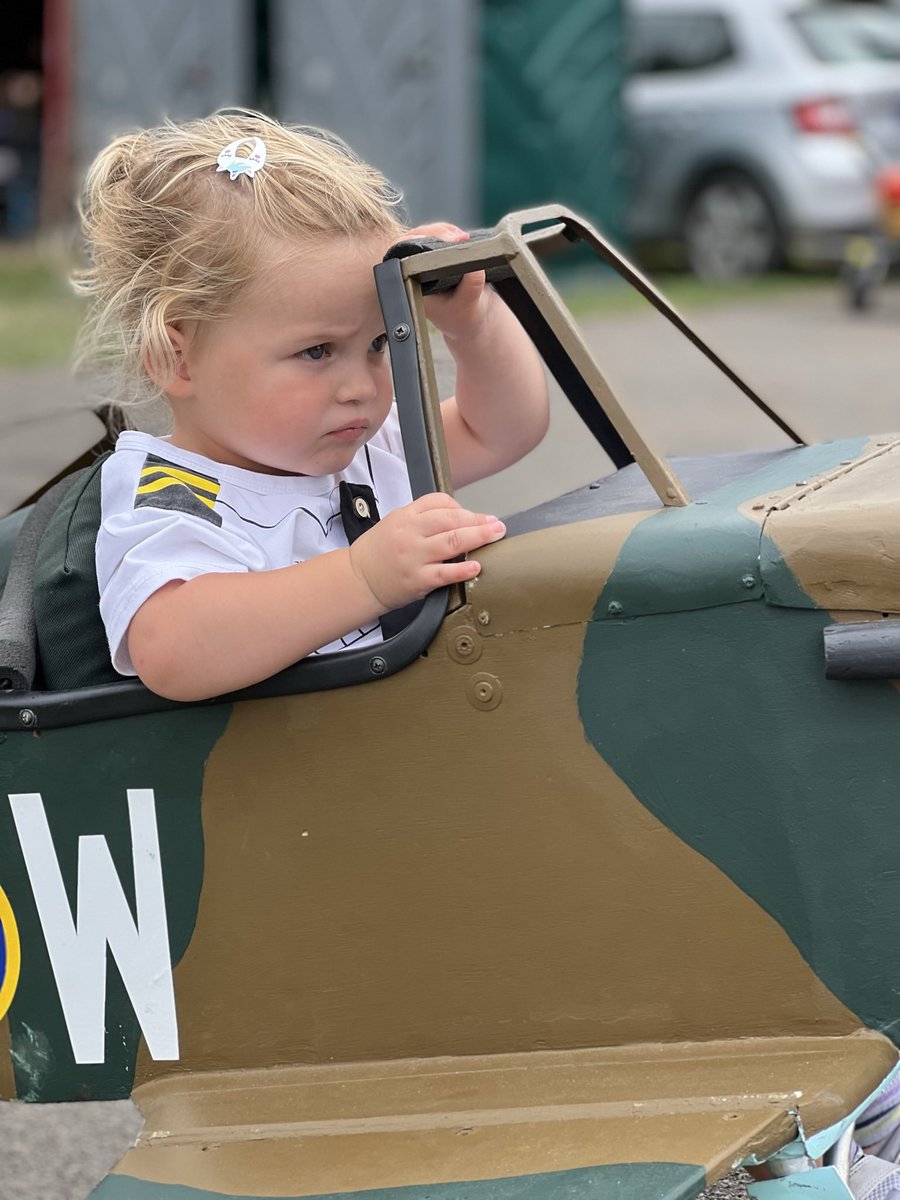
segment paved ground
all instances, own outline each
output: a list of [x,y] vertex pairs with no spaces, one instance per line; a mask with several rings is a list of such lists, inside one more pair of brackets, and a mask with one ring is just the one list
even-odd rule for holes
[[[900,287],[885,291],[876,310],[864,316],[847,315],[835,292],[817,289],[776,302],[700,310],[695,319],[698,329],[767,400],[812,440],[900,429]],[[702,453],[782,444],[781,436],[756,415],[749,402],[653,313],[604,317],[586,327],[591,345],[613,388],[651,430],[661,449],[669,453]],[[81,1105],[32,1109],[0,1104],[0,1199],[5,1200],[82,1200],[135,1135],[139,1121],[131,1104]],[[54,471],[68,461],[77,442],[91,441],[90,419],[83,414],[89,397],[60,371],[5,377],[0,368],[0,429],[5,430],[0,449],[0,511],[30,491],[50,466]],[[605,473],[603,457],[591,451],[577,421],[557,403],[551,437],[538,458],[468,492],[469,499],[489,511],[512,512]],[[718,1200],[737,1200],[746,1194],[737,1174],[713,1191]]]

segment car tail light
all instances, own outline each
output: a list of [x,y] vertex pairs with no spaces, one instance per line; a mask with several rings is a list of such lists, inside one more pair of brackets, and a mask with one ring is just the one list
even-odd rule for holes
[[856,124],[848,107],[843,100],[835,98],[822,98],[815,100],[804,101],[796,104],[793,109],[794,122],[798,130],[807,133],[842,134],[851,135],[857,132]]
[[884,169],[878,174],[876,182],[878,194],[883,203],[895,206],[900,204],[900,166],[896,165]]

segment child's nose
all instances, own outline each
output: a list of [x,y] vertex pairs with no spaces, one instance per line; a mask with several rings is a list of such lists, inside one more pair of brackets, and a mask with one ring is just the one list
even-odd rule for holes
[[377,383],[375,375],[368,363],[355,366],[347,371],[339,391],[339,400],[344,402],[363,401],[374,399],[377,394]]

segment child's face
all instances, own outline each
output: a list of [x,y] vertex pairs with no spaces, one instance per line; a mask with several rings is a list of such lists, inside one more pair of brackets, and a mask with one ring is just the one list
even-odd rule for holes
[[392,389],[384,329],[372,272],[390,243],[390,238],[375,235],[361,239],[334,238],[305,248],[275,245],[259,264],[258,276],[244,289],[228,319],[174,335],[182,350],[181,370],[168,391],[174,415],[173,442],[180,447],[250,471],[322,476],[343,470],[363,444],[379,429],[391,407]]

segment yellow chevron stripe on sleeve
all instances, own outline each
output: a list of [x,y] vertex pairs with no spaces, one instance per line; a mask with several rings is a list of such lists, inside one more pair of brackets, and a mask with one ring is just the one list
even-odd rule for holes
[[[187,485],[181,480],[165,476],[142,485],[137,488],[136,494],[146,494],[170,487],[186,487]],[[200,493],[192,487],[187,487],[192,495],[212,510],[215,505],[215,495],[211,498]],[[217,485],[215,491],[217,495],[219,489]]]
[[151,465],[143,468],[141,472],[141,477],[158,475],[162,472],[165,476],[188,485],[192,488],[198,488],[215,495],[220,491],[220,483],[194,474],[186,470],[168,466],[164,467]]

